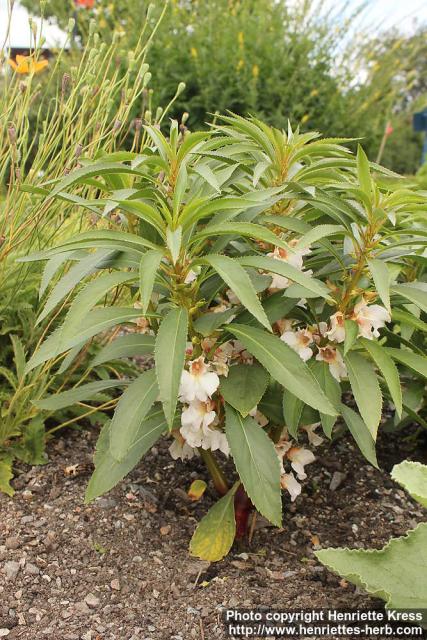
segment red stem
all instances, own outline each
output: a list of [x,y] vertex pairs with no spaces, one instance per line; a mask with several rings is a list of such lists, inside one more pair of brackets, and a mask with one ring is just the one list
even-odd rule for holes
[[253,505],[242,484],[237,489],[234,500],[235,511],[236,531],[235,540],[240,540],[247,534],[249,516],[252,510]]

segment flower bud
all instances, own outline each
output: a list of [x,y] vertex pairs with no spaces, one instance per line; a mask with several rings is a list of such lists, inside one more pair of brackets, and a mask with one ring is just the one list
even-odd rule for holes
[[16,130],[14,125],[12,124],[10,124],[8,128],[8,132],[9,140],[11,145],[14,146],[16,145]]
[[83,149],[82,145],[80,144],[81,143],[77,144],[75,149],[74,156],[76,159],[80,157]]
[[150,72],[148,72],[144,75],[143,82],[143,87],[145,88],[147,86],[151,79],[152,75]]
[[74,18],[70,18],[68,22],[68,26],[67,29],[70,34],[74,29],[75,25],[75,20]]
[[185,90],[186,86],[187,85],[183,82],[180,82],[177,89],[176,95],[178,96]]

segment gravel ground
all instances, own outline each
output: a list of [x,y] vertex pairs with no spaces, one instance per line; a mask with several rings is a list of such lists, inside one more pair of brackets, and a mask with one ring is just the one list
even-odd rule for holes
[[200,460],[176,464],[170,459],[165,442],[151,451],[137,469],[113,491],[90,505],[83,504],[84,489],[92,468],[91,462],[96,433],[70,431],[49,445],[49,463],[42,467],[19,467],[15,482],[15,497],[0,496],[0,637],[13,639],[100,640],[213,640],[226,637],[220,614],[223,607],[275,607],[279,608],[330,607],[371,607],[379,604],[319,565],[312,550],[326,546],[379,547],[425,518],[422,510],[387,475],[393,463],[408,457],[426,462],[426,458],[395,438],[383,438],[379,447],[380,472],[367,465],[349,439],[318,449],[318,461],[309,467],[309,477],[301,497],[293,504],[285,497],[284,529],[269,528],[261,520],[250,544],[242,543],[222,562],[209,565],[188,556],[188,544],[196,523],[214,500],[211,487],[197,504],[185,495],[192,478],[207,478]]

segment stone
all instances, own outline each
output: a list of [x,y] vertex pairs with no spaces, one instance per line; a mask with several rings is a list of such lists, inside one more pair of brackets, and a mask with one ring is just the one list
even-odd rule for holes
[[120,588],[120,583],[118,579],[113,579],[110,584],[111,589],[116,590],[114,591],[119,591],[121,587]]
[[18,562],[14,561],[9,561],[5,563],[4,568],[4,572],[8,580],[15,580],[20,569],[20,565]]
[[20,545],[19,539],[16,537],[7,537],[5,541],[5,545],[7,549],[14,550],[18,549]]
[[85,597],[84,601],[87,605],[92,608],[95,608],[99,606],[100,602],[99,598],[97,598],[94,594],[90,593]]
[[40,571],[40,569],[35,565],[31,563],[27,563],[25,566],[24,572],[27,574],[34,575],[39,575]]
[[0,638],[8,636],[10,632],[10,630],[6,628],[0,628]]

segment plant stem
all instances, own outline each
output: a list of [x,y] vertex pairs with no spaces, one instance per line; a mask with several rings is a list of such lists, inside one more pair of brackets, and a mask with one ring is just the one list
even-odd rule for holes
[[199,452],[206,466],[213,481],[215,488],[219,495],[223,496],[228,492],[229,488],[226,478],[212,452],[201,448],[199,448]]
[[242,484],[238,488],[235,495],[234,501],[236,528],[236,534],[235,536],[236,540],[241,540],[247,533],[249,517],[253,507],[253,505]]

